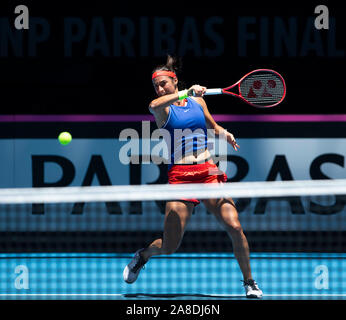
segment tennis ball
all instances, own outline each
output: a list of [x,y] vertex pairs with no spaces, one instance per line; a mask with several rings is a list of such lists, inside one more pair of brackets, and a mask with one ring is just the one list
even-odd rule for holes
[[68,132],[61,132],[59,135],[58,139],[60,143],[60,144],[65,145],[69,144],[71,142],[72,138],[71,134]]

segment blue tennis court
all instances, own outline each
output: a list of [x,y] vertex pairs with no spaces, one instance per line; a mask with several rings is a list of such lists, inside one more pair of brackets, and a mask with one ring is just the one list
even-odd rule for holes
[[[122,278],[123,269],[133,254],[121,254],[45,253],[22,253],[20,254],[0,254],[0,299],[8,299],[93,299],[113,299],[117,300],[130,299],[180,299],[209,299],[245,299],[240,270],[233,254],[213,253],[215,254],[179,253],[168,256],[153,257],[142,272],[135,284],[126,284]],[[259,283],[264,294],[263,299],[346,299],[346,253],[251,253],[251,260],[254,278]]]

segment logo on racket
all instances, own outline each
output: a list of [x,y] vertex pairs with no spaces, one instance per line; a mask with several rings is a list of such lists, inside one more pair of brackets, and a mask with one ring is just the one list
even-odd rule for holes
[[[247,98],[256,98],[259,96],[258,95],[262,97],[270,97],[274,96],[270,93],[271,89],[275,88],[277,86],[275,81],[271,79],[269,80],[268,80],[263,84],[264,83],[260,80],[254,80],[252,85],[248,93]],[[257,94],[256,94],[254,90],[256,90],[257,92],[260,90],[262,89],[262,93]]]

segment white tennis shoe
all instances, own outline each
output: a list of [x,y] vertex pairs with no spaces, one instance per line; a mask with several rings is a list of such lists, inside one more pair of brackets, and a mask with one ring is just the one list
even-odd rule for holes
[[123,273],[123,277],[124,281],[130,284],[136,281],[141,270],[147,262],[139,253],[145,249],[142,248],[135,253],[133,258],[130,262],[124,269]]
[[243,285],[245,289],[247,298],[262,298],[263,294],[261,290],[259,288],[257,284],[253,279],[248,279],[250,280],[243,281]]

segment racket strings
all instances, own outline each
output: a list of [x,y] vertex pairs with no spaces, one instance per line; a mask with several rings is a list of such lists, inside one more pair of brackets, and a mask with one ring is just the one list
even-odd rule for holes
[[242,97],[251,103],[255,105],[262,106],[268,106],[268,104],[274,104],[280,101],[284,96],[285,92],[285,88],[283,83],[279,76],[278,76],[273,73],[253,73],[248,76],[242,80],[239,86],[239,89]]

